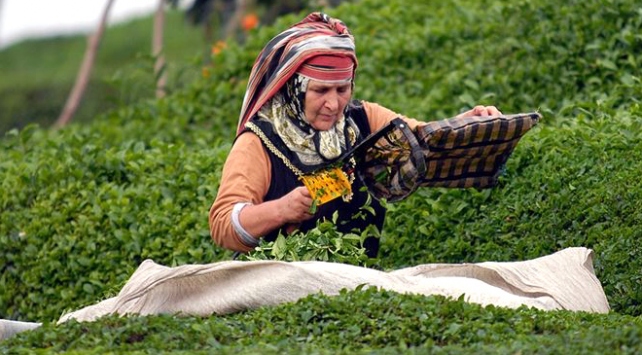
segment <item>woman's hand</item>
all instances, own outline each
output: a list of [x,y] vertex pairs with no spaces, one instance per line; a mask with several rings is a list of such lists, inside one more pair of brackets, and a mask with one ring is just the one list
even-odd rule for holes
[[477,106],[476,106],[472,109],[462,113],[456,116],[457,118],[475,116],[498,116],[502,115],[501,111],[500,111],[494,106],[485,106],[479,105]]
[[296,188],[281,198],[260,203],[255,205],[251,204],[247,205],[240,211],[238,216],[240,224],[246,232],[252,236],[264,236],[280,228],[284,228],[287,234],[298,228],[301,222],[312,218],[314,214],[309,212],[313,200],[309,192],[306,187],[302,186]]
[[291,224],[298,224],[313,217],[313,215],[310,211],[313,200],[307,188],[301,185],[279,199],[279,205],[280,213],[286,223]]

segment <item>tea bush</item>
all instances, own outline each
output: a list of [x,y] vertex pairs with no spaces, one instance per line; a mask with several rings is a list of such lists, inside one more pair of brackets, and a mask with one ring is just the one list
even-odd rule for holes
[[[519,144],[495,189],[485,191],[422,189],[401,203],[390,205],[376,267],[387,269],[433,262],[465,262],[522,260],[542,256],[569,246],[584,246],[595,250],[595,270],[614,312],[607,315],[482,307],[444,298],[403,295],[368,289],[346,292],[336,298],[316,294],[298,302],[223,317],[177,318],[166,316],[118,318],[108,317],[94,323],[53,324],[62,312],[93,303],[116,292],[142,260],[149,258],[166,265],[214,262],[232,257],[210,241],[206,214],[217,192],[220,171],[232,142],[249,69],[264,43],[280,30],[300,19],[302,14],[284,16],[273,26],[261,28],[243,45],[231,43],[214,58],[211,73],[161,101],[145,101],[108,112],[86,125],[73,125],[55,132],[33,126],[10,132],[0,140],[0,318],[45,322],[45,326],[0,344],[0,351],[20,353],[33,349],[56,353],[157,352],[283,353],[439,352],[522,353],[635,353],[641,351],[640,316],[642,312],[640,229],[642,192],[638,176],[642,169],[640,68],[642,12],[633,0],[596,1],[490,1],[454,0],[435,2],[365,0],[328,11],[348,23],[356,37],[359,59],[356,96],[382,104],[407,115],[428,120],[451,116],[475,103],[496,104],[505,113],[540,110],[545,118]],[[304,260],[306,243],[325,243],[348,251],[342,262],[363,262],[359,250],[346,247],[361,236],[352,235],[339,246],[332,227],[321,226],[297,243],[280,243],[277,254]],[[276,246],[265,245],[263,258]]]
[[296,302],[222,317],[197,318],[193,317],[175,317],[167,315],[123,318],[108,315],[96,322],[82,323],[71,321],[62,325],[44,324],[42,328],[23,333],[0,344],[0,349],[14,354],[35,352],[81,354],[125,353],[254,354],[310,353],[319,354],[355,354],[366,353],[389,354],[407,353],[468,354],[472,353],[495,354],[533,353],[561,354],[594,354],[613,353],[632,354],[639,352],[642,333],[640,319],[615,314],[605,315],[559,311],[546,312],[523,308],[513,310],[490,306],[485,308],[458,300],[448,300],[440,296],[432,297],[399,294],[367,288],[343,293],[337,296],[311,295]]

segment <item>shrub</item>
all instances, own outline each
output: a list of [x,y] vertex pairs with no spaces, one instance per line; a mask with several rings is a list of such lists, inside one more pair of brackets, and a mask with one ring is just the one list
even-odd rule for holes
[[[507,2],[460,0],[421,2],[365,0],[330,11],[350,25],[357,39],[359,58],[357,96],[425,120],[447,117],[474,103],[496,104],[506,113],[540,109],[545,119],[519,143],[497,188],[486,191],[423,189],[401,203],[390,205],[377,266],[387,269],[432,262],[464,262],[518,260],[536,257],[570,246],[585,246],[595,250],[595,268],[614,311],[610,315],[482,308],[459,301],[362,290],[347,292],[336,298],[315,295],[299,302],[225,317],[175,319],[167,316],[104,319],[96,323],[71,323],[55,328],[50,324],[0,345],[0,351],[41,346],[55,351],[205,351],[209,347],[230,353],[260,351],[351,352],[474,352],[533,353],[545,347],[553,353],[619,352],[632,353],[640,350],[640,249],[641,153],[640,62],[642,46],[640,6],[632,0],[556,2],[549,0]],[[102,115],[91,123],[50,132],[33,126],[10,132],[0,140],[0,318],[52,322],[64,311],[93,303],[118,289],[142,259],[151,258],[164,265],[226,261],[232,254],[211,244],[206,214],[216,194],[222,166],[234,136],[239,109],[251,63],[267,39],[302,17],[288,14],[273,26],[261,28],[242,45],[231,42],[214,58],[211,73],[162,100],[141,102]],[[306,236],[332,244],[332,228],[313,231]],[[291,256],[303,259],[306,253],[293,242]]]

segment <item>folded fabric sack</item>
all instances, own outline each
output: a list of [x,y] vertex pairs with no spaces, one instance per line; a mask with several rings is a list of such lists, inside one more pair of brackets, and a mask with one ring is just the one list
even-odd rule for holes
[[[337,295],[343,289],[353,290],[364,285],[402,293],[445,296],[456,299],[462,296],[465,301],[478,304],[514,308],[526,306],[544,310],[564,310],[608,313],[609,305],[601,285],[594,273],[592,260],[593,252],[588,248],[576,247],[565,249],[550,255],[526,261],[506,262],[487,262],[468,264],[425,264],[388,272],[345,264],[325,262],[239,261],[224,261],[210,264],[167,267],[146,259],[133,274],[117,296],[64,315],[58,320],[58,324],[73,319],[80,321],[93,321],[105,315],[143,315],[168,314],[198,316],[220,315],[295,301],[311,294]],[[0,320],[0,340],[21,332],[39,327],[41,323],[34,323]]]
[[29,322],[25,322],[9,320],[0,319],[0,341],[11,337],[19,333],[30,330],[40,327],[43,323]]
[[376,141],[373,146],[367,149],[357,168],[360,177],[375,197],[392,202],[404,199],[419,187],[476,188],[489,188],[495,186],[506,162],[523,135],[536,125],[542,117],[538,112],[496,116],[481,116],[454,118],[431,122],[418,126],[413,132],[399,119],[392,121],[397,127]]
[[489,262],[470,264],[429,264],[388,272],[345,264],[325,262],[239,261],[226,261],[202,265],[185,265],[172,268],[159,265],[150,260],[144,261],[116,297],[62,316],[59,322],[75,319],[79,321],[91,321],[108,314],[173,314],[199,316],[219,315],[294,301],[311,294],[337,295],[342,289],[354,289],[363,285],[404,293],[444,296],[458,298],[463,295],[466,302],[514,308],[524,305],[544,310],[560,309],[604,313],[609,312],[609,305],[600,283],[592,269],[592,250],[577,247],[565,249],[551,255],[527,261],[509,262]]

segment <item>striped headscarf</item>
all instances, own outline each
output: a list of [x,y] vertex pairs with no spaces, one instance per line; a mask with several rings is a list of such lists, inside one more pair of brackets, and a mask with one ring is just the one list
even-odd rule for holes
[[300,22],[274,37],[263,49],[254,63],[249,79],[239,119],[237,130],[237,135],[242,132],[246,124],[260,109],[271,98],[275,95],[296,72],[307,59],[323,54],[350,56],[354,62],[354,70],[357,65],[354,40],[346,25],[341,21],[319,12],[315,12],[310,14]]

